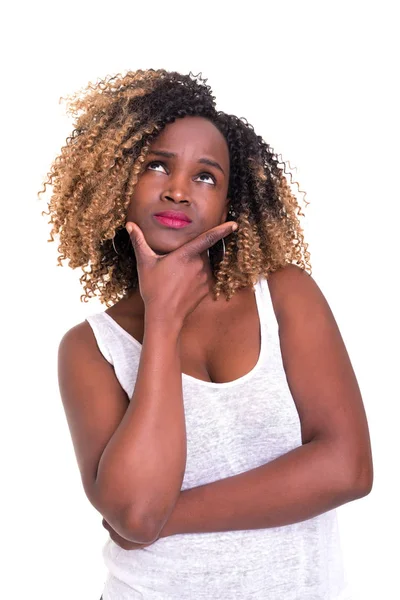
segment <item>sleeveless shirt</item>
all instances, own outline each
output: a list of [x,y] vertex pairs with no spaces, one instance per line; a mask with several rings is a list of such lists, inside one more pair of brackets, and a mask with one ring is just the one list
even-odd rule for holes
[[[344,565],[336,510],[331,510],[313,518],[289,525],[262,529],[175,535],[159,539],[148,547],[126,551],[108,538],[101,553],[108,572],[103,592],[103,600],[234,600],[351,600],[351,591]],[[296,407],[288,386],[281,355],[278,323],[274,310],[267,279],[261,276],[253,287],[260,321],[261,348],[257,364],[250,372],[236,380],[224,383],[205,382],[182,372],[182,384],[187,440],[186,468],[181,490],[195,487],[251,470],[277,458],[302,444],[300,422]],[[126,331],[106,312],[99,312],[86,318],[92,329],[100,351],[114,369],[116,377],[130,399],[133,395],[142,345]]]

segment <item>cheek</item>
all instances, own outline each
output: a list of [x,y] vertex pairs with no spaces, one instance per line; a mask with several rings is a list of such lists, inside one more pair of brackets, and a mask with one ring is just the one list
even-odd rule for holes
[[150,177],[145,173],[140,176],[140,177],[137,183],[136,183],[134,191],[131,197],[130,203],[133,204],[134,203],[139,206],[143,206],[152,202],[157,199],[162,191],[163,191],[161,178],[154,177]]
[[220,224],[226,220],[224,214],[223,209],[219,208],[214,210],[207,213],[207,215],[204,215],[204,225],[205,229],[210,229]]
[[135,189],[133,193],[130,198],[130,201],[128,207],[128,214],[133,214],[140,210],[140,209],[144,204],[145,200],[148,195],[145,190],[145,186],[142,185],[140,180],[136,185]]
[[128,215],[131,215],[135,210],[137,206],[137,202],[135,196],[131,196],[129,204],[127,210]]

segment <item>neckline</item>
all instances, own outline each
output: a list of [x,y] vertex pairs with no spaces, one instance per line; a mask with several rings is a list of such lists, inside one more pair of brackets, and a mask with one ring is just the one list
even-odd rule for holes
[[[210,382],[202,380],[185,373],[182,373],[182,380],[194,383],[211,388],[216,388],[220,389],[230,387],[244,383],[254,375],[259,369],[263,359],[265,351],[264,318],[264,309],[262,299],[261,278],[259,278],[253,288],[255,295],[256,305],[260,327],[260,335],[261,339],[259,356],[256,365],[247,373],[241,377],[228,382]],[[135,338],[125,330],[119,323],[105,311],[99,314],[103,314],[109,322],[112,322],[113,326],[126,338],[132,342],[138,349],[142,350],[142,344]]]

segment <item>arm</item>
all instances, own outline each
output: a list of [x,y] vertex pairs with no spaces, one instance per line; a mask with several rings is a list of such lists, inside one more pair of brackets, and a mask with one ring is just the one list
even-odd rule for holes
[[[124,521],[124,538],[134,542],[147,542],[152,536],[155,524],[159,527],[164,525],[179,495],[186,464],[186,433],[182,392],[181,366],[179,345],[180,327],[159,322],[150,313],[145,315],[145,329],[140,361],[134,392],[122,422],[107,446],[100,460],[96,481],[96,485],[102,494],[103,502],[107,504],[107,495],[120,498],[121,504],[128,507]],[[147,519],[147,515],[151,515],[151,523]]]
[[152,517],[156,516],[159,527],[165,522],[180,492],[186,461],[186,438],[182,392],[179,340],[181,327],[171,321],[165,327],[159,319],[148,316],[150,320],[145,322],[145,331],[136,385],[130,402],[117,379],[113,368],[101,354],[89,324],[84,322],[74,327],[65,334],[59,345],[58,362],[59,387],[85,492],[89,500],[117,533],[127,540],[144,543],[151,539],[154,527],[145,517],[150,507]]
[[371,483],[357,480],[355,474],[351,475],[341,453],[340,448],[322,440],[313,440],[264,465],[240,474],[181,492],[170,518],[161,532],[159,537],[166,537],[177,534],[213,532],[259,529],[284,526],[311,518],[368,494],[371,488]]
[[360,391],[346,349],[331,311],[319,288],[310,276],[293,264],[271,275],[269,283],[275,311],[278,319],[281,350],[287,381],[300,417],[303,445],[265,465],[244,473],[182,492],[168,521],[160,537],[182,533],[206,532],[275,527],[305,520],[369,493],[372,488],[373,467],[368,427]]

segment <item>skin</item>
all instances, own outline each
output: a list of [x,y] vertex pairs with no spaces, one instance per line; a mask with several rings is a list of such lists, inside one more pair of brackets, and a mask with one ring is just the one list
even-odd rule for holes
[[[169,124],[152,144],[151,152],[167,151],[177,156],[168,158],[149,153],[127,210],[126,223],[133,222],[139,226],[148,245],[156,254],[163,255],[168,254],[207,231],[227,221],[230,200],[227,196],[229,181],[229,152],[226,140],[217,128],[206,119],[198,117],[186,117]],[[258,359],[260,348],[259,319],[253,290],[249,288],[239,290],[228,304],[223,295],[216,301],[212,292],[213,275],[206,250],[200,255],[210,282],[209,293],[186,318],[180,334],[180,353],[182,372],[202,380],[220,382],[233,380],[252,370]],[[105,311],[131,335],[143,345],[145,306],[140,293],[138,290]],[[166,228],[158,223],[151,215],[164,210],[182,210],[192,219],[192,223],[183,229]],[[123,547],[142,547],[123,538],[103,518],[103,525],[109,528],[110,536]],[[221,167],[198,162],[205,158]],[[93,336],[88,329],[86,333]]]
[[[179,119],[167,125],[153,143],[144,164],[144,170],[139,179],[127,211],[127,220],[138,224],[149,246],[157,254],[167,254],[206,231],[226,221],[230,200],[227,196],[230,167],[228,146],[223,134],[206,118],[189,116]],[[156,221],[152,214],[167,210],[181,210],[193,220],[187,227],[180,229],[167,228]],[[130,295],[125,308],[131,308],[137,317],[144,317],[144,304],[138,290]],[[201,255],[210,280],[210,295],[201,304],[200,310],[212,300],[211,285],[213,277],[206,251]],[[208,164],[198,163],[203,157],[219,164],[221,169]],[[154,154],[161,151],[175,153],[175,157],[171,158]]]
[[[368,493],[371,486],[372,463],[366,418],[355,376],[332,314],[319,288],[311,278],[293,264],[270,275],[268,283],[275,312],[280,328],[280,338],[285,369],[302,425],[303,445],[273,462],[246,473],[181,493],[170,519],[149,544],[139,544],[121,537],[104,518],[102,523],[113,541],[128,551],[149,546],[161,537],[187,532],[219,531],[280,526],[319,514]],[[215,187],[199,181],[198,157],[205,156],[218,160],[226,174],[229,167],[228,146],[219,131],[205,119],[188,117],[169,125],[154,143],[151,149],[175,151],[178,158],[167,161],[165,171],[161,165],[150,165],[156,158],[151,155],[146,162],[146,170],[140,180],[126,218],[139,224],[151,249],[160,254],[168,253],[200,233],[225,221],[229,207],[227,195],[228,177],[211,169],[219,179]],[[246,289],[238,292],[229,304],[213,301],[211,294],[193,312],[183,330],[182,357],[183,371],[201,379],[219,381],[231,381],[250,371],[256,362],[259,354],[258,320],[253,293]],[[181,230],[168,230],[152,222],[151,213],[172,208],[184,210],[193,220],[192,225]],[[137,340],[142,341],[142,331],[136,324],[143,320],[144,306],[137,292],[129,299],[131,320],[119,321]],[[214,347],[216,351],[200,354],[209,358],[205,363],[206,371],[195,372],[193,359],[196,346],[206,348]],[[324,382],[328,373],[334,371],[337,390],[331,383],[328,391]],[[332,474],[325,484],[323,475],[328,467]],[[117,308],[107,310],[115,317],[121,316]],[[287,481],[293,481],[293,490],[288,494]],[[336,472],[344,473],[343,480],[337,479]],[[310,365],[303,362],[308,353]],[[209,265],[206,252],[203,260]],[[250,489],[254,496],[250,502]],[[213,337],[206,337],[211,330]],[[235,349],[241,352],[235,356]]]
[[[150,543],[140,544],[122,538],[103,518],[103,524],[119,547],[132,550],[150,545],[159,538],[182,533],[252,529],[282,526],[313,517],[369,493],[372,485],[372,458],[367,422],[360,392],[346,349],[329,306],[314,280],[295,265],[289,265],[270,275],[268,283],[278,323],[283,363],[291,392],[300,417],[303,445],[269,463],[247,472],[182,492],[169,519],[161,531],[154,531]],[[168,125],[154,142],[151,149],[175,152],[177,157],[168,159],[149,155],[128,209],[127,220],[137,223],[150,247],[158,254],[168,254],[201,233],[226,221],[228,210],[229,155],[226,140],[214,125],[202,117],[186,117]],[[239,306],[241,318],[233,322],[233,304],[214,302],[211,292],[192,313],[193,321],[208,325],[191,332],[189,327],[182,348],[183,362],[193,345],[208,347],[211,340],[216,349],[207,366],[214,367],[214,380],[233,380],[254,366],[258,353],[258,341],[254,321],[242,309],[251,302],[255,316],[254,297],[251,290],[240,291],[232,300]],[[82,353],[94,343],[89,326],[84,323],[75,328],[70,342],[71,370],[79,383],[83,378],[76,371],[79,364],[85,364],[85,377],[91,361]],[[182,210],[193,220],[189,227],[178,230],[166,228],[151,218],[153,213],[169,209]],[[137,291],[107,311],[121,316],[123,305],[129,318],[125,328],[144,316],[144,303]],[[89,463],[89,451],[76,433],[76,444],[84,465]],[[217,161],[225,172],[197,162],[202,156]],[[206,251],[202,255],[211,283],[212,275]],[[69,381],[72,375],[64,365],[64,358],[60,363],[66,372],[62,380]],[[199,366],[200,358],[196,355],[187,367]],[[104,385],[111,386],[111,380],[103,370]],[[111,420],[108,414],[104,416],[104,431]],[[213,326],[223,317],[227,326]],[[215,332],[212,340],[206,338],[210,331]],[[241,354],[233,360],[237,347]],[[98,447],[102,449],[104,442],[98,441]],[[152,163],[160,160],[165,166]],[[217,360],[224,356],[224,365]],[[103,420],[100,411],[96,419]],[[215,185],[209,174],[216,178]],[[96,394],[96,407],[100,401]]]
[[[143,166],[143,172],[137,184],[128,208],[126,222],[132,221],[139,225],[150,248],[159,255],[168,254],[202,233],[226,221],[230,200],[227,195],[230,171],[229,150],[224,136],[210,121],[201,117],[185,117],[167,125],[151,146]],[[145,306],[138,289],[126,299],[122,300],[106,311],[137,339],[142,343]],[[201,256],[210,279],[210,293],[186,320],[188,346],[209,345],[209,338],[200,341],[199,327],[192,328],[190,323],[205,320],[209,323],[216,318],[221,324],[221,318],[216,317],[216,302],[211,291],[211,285],[214,280],[207,252],[203,252]],[[181,210],[192,219],[192,224],[182,229],[169,229],[158,223],[151,215],[164,210]],[[250,371],[257,360],[259,352],[258,335],[246,336],[241,332],[242,345],[247,347],[248,364],[242,357],[239,367],[240,371],[227,376],[228,381],[240,377],[245,366],[246,372]],[[150,544],[139,544],[123,539],[104,518],[102,523],[116,543],[125,549],[140,548]],[[256,304],[253,295],[240,290],[230,305],[241,305],[240,313],[243,317],[244,302]],[[226,334],[216,322],[212,328],[218,337],[226,338]],[[220,167],[198,162],[204,157],[218,164]],[[258,314],[255,310],[253,317],[254,326],[258,329]],[[161,156],[156,152],[168,152],[177,155],[173,157]],[[193,377],[209,380],[201,374],[192,370]],[[235,320],[225,307],[224,314],[231,322]],[[183,346],[182,355],[186,354]],[[227,361],[232,366],[234,361]],[[246,320],[248,328],[250,323]]]

